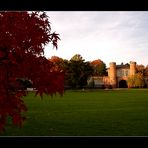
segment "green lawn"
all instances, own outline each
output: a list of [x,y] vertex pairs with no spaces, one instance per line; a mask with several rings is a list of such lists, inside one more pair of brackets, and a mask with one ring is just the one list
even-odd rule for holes
[[59,95],[52,97],[48,96],[44,96],[43,100],[39,97],[34,97],[34,93],[30,93],[27,97],[23,98],[26,103],[28,108],[28,112],[26,112],[27,119],[24,125],[21,129],[17,127],[13,126],[9,123],[7,124],[5,133],[0,136],[144,136],[148,136],[148,89],[132,89],[130,90],[98,90],[90,92],[88,91],[80,92],[82,91],[66,91],[63,97],[60,97]]

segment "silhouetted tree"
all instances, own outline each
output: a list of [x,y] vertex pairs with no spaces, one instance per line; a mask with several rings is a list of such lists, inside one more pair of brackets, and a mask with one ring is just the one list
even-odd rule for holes
[[76,88],[76,87],[83,88],[83,86],[87,85],[87,79],[90,78],[88,77],[92,75],[93,71],[93,70],[89,62],[85,62],[85,61],[82,57],[82,56],[77,54],[73,56],[70,60],[70,61],[67,62],[67,70],[66,68],[67,77],[64,78],[67,79],[68,84],[73,87]]

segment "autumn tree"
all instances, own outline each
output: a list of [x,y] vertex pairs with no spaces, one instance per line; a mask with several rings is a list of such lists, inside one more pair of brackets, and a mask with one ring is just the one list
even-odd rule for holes
[[11,117],[13,124],[21,127],[23,122],[25,118],[21,113],[28,110],[22,98],[28,93],[20,86],[20,83],[16,80],[19,78],[24,78],[32,81],[33,85],[37,90],[36,95],[40,95],[42,97],[44,93],[51,95],[57,93],[63,94],[64,88],[63,83],[64,85],[64,76],[62,72],[51,70],[53,66],[53,63],[48,61],[44,56],[44,48],[48,43],[52,43],[54,47],[58,48],[57,47],[57,43],[60,37],[54,31],[52,34],[50,23],[47,16],[45,12],[0,12],[0,130],[4,130],[7,119],[7,117]]
[[94,72],[93,73],[94,76],[103,76],[107,74],[106,69],[106,65],[102,60],[98,59],[99,60],[94,60],[91,62],[90,63],[93,68]]
[[127,81],[128,83],[128,87],[131,88],[140,88],[144,87],[145,82],[144,84],[144,78],[143,74],[139,72],[140,73],[137,73],[134,75],[129,76]]
[[138,74],[139,72],[143,74],[144,76],[145,70],[145,66],[141,64],[142,65],[136,65],[136,70]]
[[53,56],[47,60],[49,60],[49,61],[53,63],[53,66],[54,70],[59,71],[64,71],[65,67],[64,59],[61,58],[57,56]]
[[145,68],[145,71],[144,76],[148,76],[148,64]]
[[141,74],[142,72],[144,76],[148,77],[148,65],[144,66],[145,65],[138,65],[137,67],[137,71],[141,72]]

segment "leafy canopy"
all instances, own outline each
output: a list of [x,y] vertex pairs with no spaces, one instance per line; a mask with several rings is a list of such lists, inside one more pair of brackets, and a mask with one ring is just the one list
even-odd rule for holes
[[52,34],[50,23],[47,16],[45,12],[9,12],[5,11],[0,13],[0,73],[0,130],[4,130],[5,125],[7,120],[7,117],[11,117],[13,124],[18,125],[20,128],[25,118],[21,113],[27,110],[27,108],[22,99],[23,96],[27,95],[27,93],[20,85],[19,81],[16,80],[19,78],[24,78],[32,81],[33,87],[37,89],[36,96],[38,93],[41,97],[45,93],[51,95],[57,93],[63,94],[64,88],[63,83],[64,85],[64,74],[61,72],[53,70],[53,64],[47,60],[44,56],[44,48],[48,43],[52,43],[54,47],[58,48],[57,47],[57,43],[59,39],[59,35],[54,32]]

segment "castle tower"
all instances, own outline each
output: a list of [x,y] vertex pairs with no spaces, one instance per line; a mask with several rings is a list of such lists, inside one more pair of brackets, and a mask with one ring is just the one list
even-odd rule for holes
[[136,62],[132,61],[130,61],[130,75],[135,75],[136,73]]
[[115,87],[116,89],[117,83],[117,77],[116,64],[115,62],[111,62],[110,64],[109,75],[110,79],[110,83],[114,89]]

